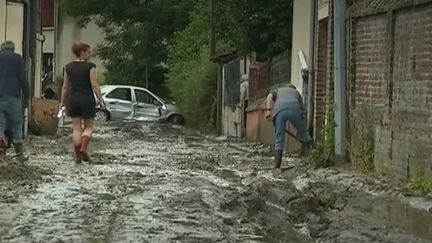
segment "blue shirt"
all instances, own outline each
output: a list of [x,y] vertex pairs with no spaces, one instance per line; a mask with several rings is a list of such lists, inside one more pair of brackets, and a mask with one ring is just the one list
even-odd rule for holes
[[21,91],[25,99],[28,99],[30,95],[29,86],[26,77],[24,67],[24,62],[21,56],[8,50],[2,50],[0,53],[0,98],[7,98],[11,97],[16,98],[21,98]]

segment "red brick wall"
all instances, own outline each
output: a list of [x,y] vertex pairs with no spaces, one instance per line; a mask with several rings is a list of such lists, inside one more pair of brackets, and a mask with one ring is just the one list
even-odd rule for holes
[[316,72],[315,78],[314,105],[314,125],[316,137],[319,137],[323,126],[325,123],[325,115],[326,111],[325,109],[327,85],[327,68],[328,56],[327,58],[328,50],[328,18],[323,20],[319,21],[318,28],[318,35],[316,47],[317,48],[315,68]]
[[326,84],[327,88],[327,95],[333,97],[334,85],[334,7],[333,9],[334,0],[329,0],[329,9],[328,26],[327,45],[328,43],[327,55],[328,59],[327,64],[327,80]]
[[353,109],[357,105],[365,103],[377,106],[382,111],[385,104],[386,87],[387,57],[387,50],[386,46],[388,45],[387,20],[387,16],[384,14],[361,18],[354,21],[352,27],[352,39],[353,41],[351,45],[353,58],[352,59],[353,64],[352,67],[355,81],[353,90],[355,93],[353,98],[354,104],[351,104]]
[[398,8],[394,6],[386,12],[378,14],[371,13],[367,16],[357,16],[352,20],[351,41],[351,83],[352,99],[351,110],[360,104],[368,104],[377,108],[382,119],[376,124],[375,135],[375,166],[383,169],[394,176],[404,179],[411,178],[419,173],[432,180],[432,57],[432,3],[419,4],[415,1],[410,1],[411,8],[408,3]]
[[394,162],[409,169],[407,173],[408,177],[412,177],[419,173],[425,173],[428,178],[432,179],[432,67],[432,3],[425,5],[401,10],[394,13],[394,48],[392,78],[393,83],[392,88],[392,109],[393,157]]
[[315,44],[316,51],[315,70],[314,110],[314,130],[315,138],[318,139],[326,119],[326,106],[327,98],[333,98],[334,82],[334,44],[333,25],[334,21],[333,12],[333,0],[329,0],[329,13],[328,17],[317,22],[317,36]]

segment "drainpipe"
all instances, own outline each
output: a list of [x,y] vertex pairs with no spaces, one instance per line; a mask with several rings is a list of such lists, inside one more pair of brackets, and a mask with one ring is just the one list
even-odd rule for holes
[[31,21],[32,17],[31,12],[31,5],[30,0],[22,0],[26,7],[25,10],[26,15],[25,18],[25,36],[24,34],[25,42],[24,41],[25,45],[24,51],[25,50],[24,56],[26,69],[27,75],[28,80],[26,81],[30,82],[30,87],[33,84],[29,81],[31,80],[31,59],[30,55],[31,37],[32,33],[30,32],[32,31],[31,26]]
[[346,161],[347,153],[346,145],[347,139],[347,95],[346,61],[346,0],[334,0],[334,64],[335,62],[334,71],[335,77],[334,81],[335,89],[334,93],[335,103],[335,120],[336,124],[335,133],[335,152],[337,160],[341,162]]
[[315,48],[316,20],[316,11],[317,7],[316,0],[311,0],[310,26],[310,44],[309,59],[310,65],[308,75],[308,92],[309,96],[308,96],[307,119],[307,130],[313,135],[314,104],[314,100],[315,66]]
[[[33,90],[32,73],[32,67],[31,50],[32,30],[31,26],[32,22],[32,5],[30,1],[31,0],[22,0],[26,7],[25,10],[26,15],[25,18],[25,33],[24,37],[25,39],[24,43],[25,43],[24,53],[25,67],[27,75],[27,81],[29,84],[29,90],[32,91]],[[31,91],[30,97],[30,98],[27,105],[26,103],[27,108],[24,111],[24,136],[26,137],[28,134],[28,124],[31,107],[31,101],[32,95],[33,93]]]
[[[56,0],[54,0],[54,36],[53,55],[53,61],[52,66],[53,64],[52,73],[53,73],[52,78],[53,79],[52,82],[56,84],[58,84],[57,79],[57,63],[58,55],[57,51],[58,45],[57,46],[58,40],[59,17],[58,8],[58,1]],[[59,94],[59,90],[55,91]]]

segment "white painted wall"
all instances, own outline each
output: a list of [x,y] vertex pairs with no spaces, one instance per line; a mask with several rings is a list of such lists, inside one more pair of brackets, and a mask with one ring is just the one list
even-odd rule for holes
[[6,24],[6,18],[7,14],[6,7],[6,0],[0,0],[0,41],[1,43],[5,41],[6,33],[6,28],[5,30]]
[[[66,64],[74,60],[75,58],[72,52],[72,47],[74,43],[80,41],[89,44],[93,49],[100,43],[105,39],[103,33],[97,26],[94,22],[89,23],[85,28],[79,27],[74,19],[59,12],[59,20],[57,32],[57,52],[55,56],[56,60],[56,64],[55,71],[57,77],[61,77],[63,68]],[[97,65],[99,74],[100,75],[105,71],[105,67],[100,59],[96,57],[92,57],[91,61]],[[47,45],[51,45],[48,42]],[[55,48],[52,46],[53,50]]]
[[241,137],[242,132],[241,115],[241,109],[239,106],[235,106],[233,111],[233,107],[227,106],[223,106],[222,115],[223,113],[222,120],[222,129],[223,135],[226,135],[236,137]]
[[292,54],[291,81],[298,89],[301,94],[303,90],[302,84],[301,69],[300,62],[298,56],[298,51],[302,50],[306,58],[307,64],[311,69],[312,65],[309,59],[308,61],[311,45],[310,47],[311,27],[311,17],[310,19],[312,5],[310,0],[294,0],[293,18],[292,43]]
[[47,30],[43,30],[43,35],[45,36],[45,40],[43,44],[43,52],[46,53],[54,53],[54,46],[55,40],[54,31],[53,29],[49,29]]
[[318,20],[321,20],[328,17],[329,15],[329,4],[328,0],[322,0],[318,1]]
[[2,43],[7,40],[13,41],[16,46],[16,52],[22,55],[23,45],[22,46],[23,41],[24,21],[24,9],[22,3],[18,3],[6,2],[6,0],[0,0],[0,42]]

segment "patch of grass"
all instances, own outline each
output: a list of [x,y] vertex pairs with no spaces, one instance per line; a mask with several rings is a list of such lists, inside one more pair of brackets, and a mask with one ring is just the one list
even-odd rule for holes
[[432,193],[432,182],[428,181],[424,176],[419,174],[420,175],[417,175],[409,181],[408,185],[410,189],[419,191],[425,194]]
[[320,136],[316,146],[311,153],[311,159],[315,165],[316,168],[325,167],[329,167],[334,166],[335,162],[335,130],[336,124],[334,116],[335,114],[335,106],[334,102],[332,98],[327,98],[326,103],[326,122],[320,134]]
[[357,169],[358,170],[363,173],[370,173],[375,171],[374,160],[375,132],[375,122],[377,113],[374,107],[370,105],[364,104],[358,107],[351,118],[350,131],[350,138],[349,151],[351,160]]

